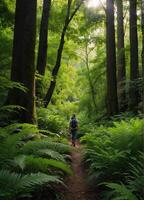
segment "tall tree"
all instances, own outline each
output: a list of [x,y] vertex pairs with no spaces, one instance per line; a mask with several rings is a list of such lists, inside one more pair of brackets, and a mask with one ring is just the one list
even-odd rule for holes
[[35,64],[34,66],[35,51],[36,25],[36,13],[37,1],[35,0],[17,0],[16,2],[15,21],[14,36],[13,47],[13,56],[12,61],[11,76],[11,80],[14,81],[19,82],[24,85],[27,89],[27,92],[24,92],[17,89],[13,89],[9,92],[8,101],[10,104],[22,106],[25,109],[21,110],[21,111],[17,117],[21,122],[34,123],[36,122],[35,111],[35,102],[34,98],[35,94]]
[[126,95],[125,86],[126,74],[125,59],[125,55],[124,38],[124,26],[123,17],[124,19],[123,12],[123,1],[121,0],[116,0],[117,8],[117,67],[118,71],[117,75],[118,89],[118,95],[119,107],[120,111],[125,111],[126,109]]
[[139,99],[139,93],[138,88],[136,84],[136,82],[139,76],[138,59],[138,41],[137,24],[137,0],[132,0],[128,1],[130,2],[130,87],[129,104],[129,109],[132,111],[136,112],[137,110]]
[[67,12],[65,20],[63,29],[61,35],[61,37],[57,53],[57,56],[55,65],[52,71],[52,79],[50,85],[50,86],[44,99],[44,106],[47,107],[50,102],[52,96],[56,85],[56,80],[58,73],[59,70],[61,65],[62,52],[63,52],[64,45],[66,32],[71,21],[79,9],[82,3],[82,1],[80,1],[73,12],[72,13],[71,15],[70,13],[72,2],[72,0],[68,0],[67,7]]
[[107,113],[109,117],[118,113],[118,104],[117,91],[117,87],[116,68],[116,52],[115,41],[115,37],[114,18],[114,0],[107,0],[106,3],[106,43],[107,61]]
[[47,56],[47,50],[48,44],[47,46],[48,40],[48,33],[49,17],[51,6],[51,0],[43,0],[43,7],[41,23],[40,30],[39,42],[39,46],[37,62],[37,68],[38,72],[40,75],[44,75],[45,73],[46,64]]
[[89,54],[90,52],[88,50],[88,41],[86,41],[85,50],[85,63],[87,70],[87,74],[90,88],[91,92],[92,101],[93,103],[95,113],[96,111],[96,106],[97,108],[96,104],[95,95],[95,90],[91,75],[90,71],[89,60]]
[[144,0],[141,0],[141,20],[142,34],[142,110],[144,114]]

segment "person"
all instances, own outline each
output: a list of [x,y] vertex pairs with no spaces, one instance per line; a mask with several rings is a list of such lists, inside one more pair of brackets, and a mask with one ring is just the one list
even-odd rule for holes
[[76,118],[76,116],[77,115],[73,114],[69,123],[69,128],[71,136],[72,141],[72,145],[75,146],[76,145],[76,141],[78,126],[78,122]]

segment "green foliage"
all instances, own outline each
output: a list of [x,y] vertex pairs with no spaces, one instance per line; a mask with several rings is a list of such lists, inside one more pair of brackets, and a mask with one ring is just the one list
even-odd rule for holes
[[50,158],[61,161],[65,162],[65,160],[63,156],[58,152],[50,149],[42,149],[38,151],[38,154],[42,157]]
[[1,76],[0,77],[0,89],[10,89],[15,88],[19,89],[24,92],[26,92],[27,91],[25,87],[21,84],[17,82],[11,81],[5,77]]
[[114,197],[113,199],[123,199],[130,200],[135,199],[133,200],[138,199],[142,200],[143,198],[144,187],[143,189],[144,181],[144,175],[143,171],[144,167],[143,165],[144,161],[144,152],[142,153],[140,152],[138,159],[134,158],[133,157],[134,164],[130,164],[130,173],[125,175],[126,179],[126,183],[125,185],[121,183],[108,183],[104,184],[109,188],[112,189],[112,192],[110,192],[110,195]]
[[[47,185],[49,189],[54,187],[52,184],[53,183],[63,184],[62,179],[65,174],[72,174],[71,168],[69,166],[66,162],[65,157],[70,151],[69,146],[64,144],[52,143],[50,137],[48,142],[40,140],[40,135],[37,126],[28,124],[13,124],[0,129],[0,164],[1,168],[0,175],[0,198],[7,200],[13,200],[17,198],[24,197],[30,197],[31,193],[42,186],[47,183],[51,183],[52,185]],[[56,175],[59,174],[59,177]]]
[[[143,189],[144,181],[144,171],[143,173],[144,165],[143,167],[144,161],[144,152],[139,152],[139,157],[136,159],[137,158],[133,158],[133,164],[130,164],[130,176],[129,174],[125,177],[127,177],[127,185],[126,185],[129,190],[135,193],[137,197],[141,200],[143,199],[144,187]],[[141,195],[142,193],[142,197]]]
[[[9,80],[10,74],[11,58],[12,52],[11,54],[12,48],[12,29],[9,27],[3,28],[0,23],[0,44],[1,42],[0,49],[0,72],[1,76],[7,77]],[[1,97],[3,95],[1,94],[6,95],[6,94],[2,93],[2,94],[0,93]],[[1,22],[1,17],[0,20]]]
[[9,122],[11,118],[10,119],[11,113],[19,112],[23,109],[24,109],[23,107],[16,105],[4,105],[6,106],[2,105],[5,103],[8,93],[8,90],[11,89],[15,88],[24,92],[28,92],[27,91],[26,87],[25,87],[21,84],[17,82],[11,81],[7,78],[5,76],[1,76],[0,74],[0,96],[1,100],[0,105],[0,125],[3,126],[5,125],[6,126]]
[[3,128],[0,128],[0,163],[1,167],[5,168],[6,167],[10,168],[10,161],[16,156],[20,154],[20,148],[23,144],[23,143],[31,138],[37,137],[38,135],[38,130],[36,126],[35,125],[25,124],[13,124]]
[[[30,197],[32,191],[39,190],[40,187],[50,183],[53,189],[53,183],[62,183],[63,174],[72,174],[71,170],[66,161],[72,149],[68,146],[66,137],[69,117],[74,113],[78,114],[80,129],[79,137],[84,135],[81,140],[85,144],[84,160],[86,165],[89,169],[89,181],[94,185],[105,183],[104,188],[106,191],[105,199],[113,199],[142,200],[143,187],[144,183],[143,168],[144,157],[143,153],[144,135],[144,124],[143,120],[135,119],[130,120],[134,115],[127,113],[121,114],[116,116],[109,121],[105,120],[106,98],[106,78],[105,67],[106,63],[105,46],[105,13],[100,9],[89,9],[83,5],[71,23],[65,37],[65,44],[59,74],[56,78],[57,83],[55,91],[48,109],[41,107],[37,108],[39,130],[36,126],[25,124],[14,124],[7,126],[6,125],[11,123],[8,115],[14,112],[18,112],[23,108],[13,105],[3,106],[6,101],[9,89],[15,88],[27,92],[26,88],[19,83],[10,81],[10,71],[12,56],[12,44],[14,21],[15,0],[1,0],[0,5],[0,108],[0,126],[6,126],[0,129],[0,165],[2,169],[0,172],[0,198],[7,200],[22,197]],[[46,72],[45,76],[36,76],[38,80],[42,79],[42,84],[40,89],[41,99],[37,99],[37,106],[43,106],[43,101],[51,80],[51,73],[56,61],[57,52],[60,38],[66,14],[67,0],[61,0],[57,1],[52,1],[52,5],[49,22],[48,47]],[[127,19],[125,22],[125,38],[126,66],[127,76],[129,77],[130,72],[129,68],[130,60],[129,54],[130,48],[128,37]],[[133,82],[126,80],[127,97],[129,93],[129,83],[134,87],[142,88],[142,81],[141,78]],[[38,0],[38,24],[37,29],[39,29],[42,7],[42,1]],[[89,78],[90,76],[94,92],[94,98],[96,105],[94,105]],[[108,128],[94,124],[96,121],[107,126],[113,126]],[[128,14],[127,10],[127,6],[124,2],[124,11],[126,19]],[[73,1],[71,13],[75,8],[77,1]],[[37,36],[36,55],[38,50],[38,38]],[[89,70],[85,67],[88,61]],[[117,121],[113,125],[113,120]],[[140,40],[139,44],[141,44],[141,36]],[[61,143],[62,140],[65,144]]]
[[41,186],[46,183],[62,183],[59,179],[58,177],[44,174],[42,173],[30,174],[24,175],[8,171],[9,170],[1,170],[0,173],[0,198],[2,198],[4,200],[14,200],[18,197],[30,197],[32,191],[37,188]]
[[27,157],[26,158],[26,171],[39,172],[39,171],[42,172],[47,173],[48,170],[51,166],[51,169],[55,169],[55,168],[64,172],[69,173],[67,174],[72,174],[72,172],[69,166],[66,164],[60,161],[47,159],[45,158],[35,157],[29,156]]
[[64,117],[57,112],[59,111],[49,111],[48,109],[40,108],[38,110],[38,119],[39,127],[42,129],[48,130],[55,133],[60,133],[60,131],[64,129],[66,126],[66,121]]
[[36,125],[28,124],[24,123],[20,124],[16,123],[15,125],[14,123],[5,127],[0,128],[0,136],[2,136],[6,139],[9,137],[7,136],[11,137],[16,135],[16,133],[18,133],[17,136],[19,138],[25,140],[27,136],[34,135],[38,135],[39,131],[39,130]]
[[114,192],[110,194],[112,195],[116,194],[117,197],[113,197],[113,199],[111,196],[111,200],[138,200],[138,198],[128,189],[127,188],[124,184],[123,184],[110,183],[106,184],[106,186],[113,190],[114,190]]
[[44,149],[44,150],[46,149],[50,149],[63,154],[65,153],[69,153],[71,151],[71,147],[68,145],[60,143],[55,142],[51,142],[44,140],[46,141],[31,141],[27,143],[23,146],[23,152],[27,154],[34,154],[41,149],[41,150]]
[[[144,155],[139,152],[143,152],[144,136],[144,121],[139,119],[132,119],[128,122],[124,121],[119,122],[115,122],[113,127],[106,128],[103,126],[96,128],[92,132],[87,134],[80,139],[86,146],[86,150],[84,155],[84,159],[86,164],[89,169],[89,180],[93,185],[100,184],[103,182],[111,182],[117,185],[107,185],[110,186],[116,186],[115,191],[117,195],[116,199],[130,199],[133,194],[130,193],[133,192],[138,198],[142,198],[143,190],[144,179],[143,174],[143,169]],[[121,182],[127,186],[120,185]],[[130,196],[127,198],[126,194]],[[117,190],[121,189],[121,192]]]
[[144,174],[143,170],[144,166],[143,167],[144,161],[144,152],[139,152],[140,154],[138,160],[135,160],[135,158],[133,158],[134,162],[134,164],[131,164],[130,169],[131,175],[127,177],[128,179],[128,184],[132,190],[134,190],[139,196],[139,192],[140,190],[142,194],[144,187],[143,189],[144,181]]
[[14,11],[15,5],[14,7],[15,0],[1,0],[0,7],[0,25],[1,23],[3,27],[9,26],[13,26],[12,25],[14,21]]

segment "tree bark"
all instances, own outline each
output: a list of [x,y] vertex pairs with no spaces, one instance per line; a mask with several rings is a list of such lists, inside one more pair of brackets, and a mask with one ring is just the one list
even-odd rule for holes
[[48,90],[46,95],[44,99],[44,107],[47,107],[51,100],[51,98],[53,94],[56,84],[56,78],[61,65],[62,51],[63,53],[65,35],[68,27],[71,21],[80,7],[82,2],[78,4],[78,5],[71,15],[70,16],[70,11],[72,0],[68,0],[67,14],[65,20],[64,26],[62,31],[61,36],[59,47],[57,53],[56,63],[52,71],[52,79]]
[[43,7],[41,23],[40,29],[39,46],[37,62],[37,68],[38,72],[40,75],[44,75],[45,73],[46,64],[47,56],[47,52],[48,44],[47,46],[48,40],[48,29],[49,21],[49,17],[51,6],[51,0],[43,0]]
[[52,73],[52,77],[53,79],[51,80],[49,88],[46,95],[44,99],[44,107],[47,107],[50,102],[52,96],[56,85],[56,77],[58,73],[61,63],[61,59],[64,45],[64,39],[67,28],[68,25],[66,23],[65,25],[62,32],[61,37],[61,38],[57,54],[57,58],[55,66],[53,69]]
[[96,104],[95,97],[95,92],[93,84],[90,73],[89,62],[89,57],[88,48],[88,44],[86,41],[85,54],[85,62],[88,74],[89,85],[90,87],[92,99],[94,107],[94,111],[96,112],[96,106],[97,108]]
[[112,116],[118,113],[118,104],[117,91],[117,87],[116,68],[116,52],[115,41],[115,37],[114,18],[114,0],[107,0],[106,3],[106,43],[107,61],[107,112],[108,116]]
[[17,116],[14,117],[21,122],[28,123],[36,123],[35,106],[35,64],[34,66],[35,50],[36,28],[36,11],[37,1],[35,0],[16,0],[15,22],[14,34],[13,49],[12,65],[11,72],[11,80],[14,81],[19,82],[24,85],[27,89],[26,93],[17,89],[14,89],[10,90],[9,94],[8,99],[9,104],[21,106],[25,109],[21,110]]
[[137,0],[130,0],[130,86],[129,103],[129,107],[130,111],[137,112],[139,99],[139,93],[136,82],[139,76],[138,59],[138,42],[137,25]]
[[122,0],[116,0],[117,6],[117,67],[118,71],[117,75],[118,89],[118,94],[119,108],[121,112],[123,112],[125,111],[127,107],[126,98],[125,84],[126,78],[126,74],[125,59],[125,55],[124,38],[124,31],[123,14],[123,4]]

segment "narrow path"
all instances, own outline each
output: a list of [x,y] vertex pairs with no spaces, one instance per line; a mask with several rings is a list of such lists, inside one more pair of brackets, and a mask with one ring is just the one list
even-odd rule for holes
[[66,184],[68,188],[64,195],[64,200],[97,200],[96,196],[91,192],[86,183],[85,174],[82,164],[82,157],[81,148],[79,144],[78,143],[76,147],[78,151],[72,153],[72,168],[74,172],[74,175],[68,178]]

